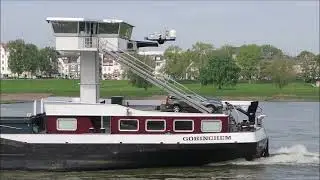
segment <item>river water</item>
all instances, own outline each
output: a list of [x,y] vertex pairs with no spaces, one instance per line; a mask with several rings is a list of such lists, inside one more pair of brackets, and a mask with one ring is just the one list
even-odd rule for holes
[[[187,179],[227,179],[280,180],[296,179],[301,180],[319,180],[319,102],[262,102],[260,106],[263,108],[263,112],[268,116],[264,121],[265,126],[270,137],[270,150],[271,156],[267,158],[262,158],[249,162],[242,159],[215,164],[210,164],[203,167],[160,168],[127,170],[97,171],[89,172],[33,172],[11,171],[1,171],[1,180],[10,179],[38,179],[51,179],[75,180],[102,179],[164,179],[168,180]],[[24,116],[28,113],[32,113],[32,103],[22,103],[20,104],[7,104],[1,105],[1,116],[11,115],[20,116]]]

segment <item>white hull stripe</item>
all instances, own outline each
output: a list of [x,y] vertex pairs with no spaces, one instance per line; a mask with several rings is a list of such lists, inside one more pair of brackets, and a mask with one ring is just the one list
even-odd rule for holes
[[1,138],[11,140],[27,143],[42,144],[63,144],[67,143],[72,144],[116,144],[120,143],[131,144],[157,144],[161,143],[166,144],[210,144],[233,143],[255,143],[267,138],[264,127],[254,132],[227,133],[217,133],[195,134],[183,134],[145,135],[135,135],[105,134],[77,134],[79,135],[71,134],[6,134],[1,134]]

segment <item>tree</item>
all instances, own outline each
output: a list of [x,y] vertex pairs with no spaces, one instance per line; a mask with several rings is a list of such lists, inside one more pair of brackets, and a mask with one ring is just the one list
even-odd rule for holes
[[319,79],[320,79],[320,54],[318,54],[315,58],[315,68],[314,69],[316,78]]
[[169,75],[175,79],[199,79],[200,69],[207,64],[209,58],[208,58],[213,51],[214,49],[213,45],[207,43],[199,42],[198,42],[193,45],[192,44],[192,48],[185,51],[181,51],[183,50],[177,46],[171,46],[167,48],[164,54],[166,61],[166,63],[163,69],[163,72]]
[[48,76],[53,76],[51,75],[58,72],[58,54],[59,54],[54,48],[50,47],[45,47],[39,51],[39,60],[38,67],[42,75],[43,74],[44,74]]
[[212,54],[214,50],[214,46],[212,44],[201,42],[197,42],[191,46],[193,47],[189,53],[189,62],[187,63],[191,64],[192,62],[193,69],[195,69],[197,74],[195,75],[199,76],[200,72],[200,68],[201,69],[206,65],[209,60],[210,55]]
[[302,70],[302,78],[303,78],[305,82],[311,82],[317,78],[318,71],[317,71],[319,66],[318,65],[316,58],[317,58],[312,52],[306,51],[302,51],[297,57],[297,58]]
[[235,86],[238,81],[240,73],[240,69],[236,64],[232,57],[225,51],[220,50],[211,55],[209,60],[206,66],[204,66],[201,70],[200,76],[200,80],[203,85],[211,84],[212,83],[220,89],[224,86],[229,86],[227,85]]
[[261,58],[261,48],[258,46],[254,44],[250,44],[252,45],[244,45],[239,48],[239,53],[237,57],[237,62],[241,69],[241,73],[244,78],[250,81],[248,82],[251,83],[251,79],[252,81],[253,77],[256,77],[257,73],[258,64]]
[[279,49],[274,46],[270,45],[271,44],[266,44],[261,46],[260,45],[261,51],[261,55],[262,59],[269,60],[277,58],[281,58],[283,55],[283,54],[282,50]]
[[224,45],[219,49],[225,51],[226,51],[227,54],[231,56],[237,55],[238,53],[238,48],[230,45]]
[[269,80],[271,79],[270,70],[270,68],[269,70],[271,63],[272,65],[273,60],[266,60],[264,59],[260,61],[259,66],[259,80]]
[[[125,73],[128,79],[129,79],[129,83],[136,87],[140,88],[144,88],[146,90],[150,87],[152,87],[152,84],[148,81],[138,75],[132,70],[130,68],[126,68],[125,71],[126,71]],[[151,58],[148,56],[144,56],[136,54],[130,54],[139,60],[134,59],[129,57],[136,66],[142,68],[146,69],[150,71],[152,70],[146,66],[148,66],[154,69],[155,67],[155,61]],[[142,62],[139,62],[140,61]]]
[[188,63],[184,58],[184,53],[180,47],[176,46],[171,46],[167,48],[164,53],[164,57],[166,60],[165,66],[163,67],[162,72],[163,72],[168,75],[175,79],[182,79],[186,76],[185,75],[184,73],[186,69],[190,64],[190,60]]
[[273,60],[271,64],[269,66],[269,70],[272,80],[276,86],[280,88],[281,89],[289,83],[295,75],[292,70],[293,62],[289,60],[285,59],[280,59],[278,60]]
[[198,79],[199,75],[200,72],[199,67],[194,60],[196,55],[195,53],[189,50],[186,51],[180,54],[180,61],[179,66],[180,64],[181,68],[182,79],[188,79],[186,80],[194,79]]
[[26,72],[30,72],[32,76],[33,75],[35,74],[37,69],[38,69],[39,61],[39,54],[37,46],[33,44],[26,44],[25,46],[24,63],[24,71]]
[[12,73],[14,73],[18,74],[18,78],[23,72],[24,68],[24,58],[26,50],[25,47],[25,43],[23,40],[19,39],[17,40],[8,42],[8,48],[10,55],[8,61],[8,65]]

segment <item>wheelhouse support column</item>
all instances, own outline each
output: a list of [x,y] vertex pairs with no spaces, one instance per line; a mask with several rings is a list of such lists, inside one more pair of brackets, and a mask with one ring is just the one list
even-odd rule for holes
[[99,69],[99,59],[98,52],[86,51],[81,51],[80,54],[80,101],[83,103],[97,103],[100,97],[100,93],[99,92],[100,88]]

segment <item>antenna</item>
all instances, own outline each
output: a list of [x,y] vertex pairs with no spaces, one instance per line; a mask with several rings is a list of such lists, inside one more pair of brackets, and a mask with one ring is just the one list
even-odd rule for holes
[[170,30],[165,30],[165,32],[161,33],[156,32],[148,35],[148,37],[145,37],[145,40],[154,41],[158,42],[159,44],[163,44],[167,41],[175,41],[176,39],[176,30],[172,29]]

